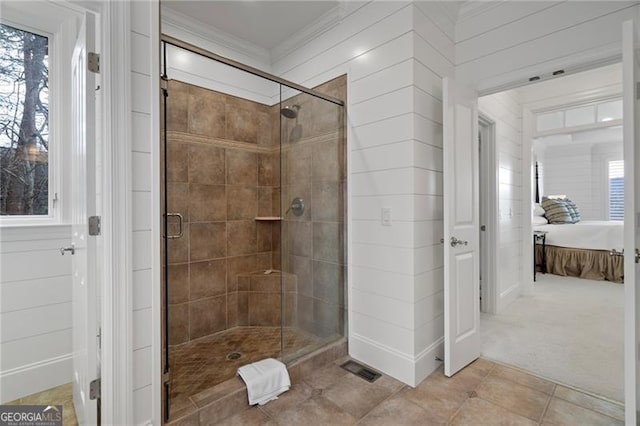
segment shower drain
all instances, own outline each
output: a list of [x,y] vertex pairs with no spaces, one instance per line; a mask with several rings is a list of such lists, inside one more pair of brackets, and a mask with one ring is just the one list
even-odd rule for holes
[[227,360],[236,360],[242,357],[242,354],[239,352],[230,352],[226,357]]

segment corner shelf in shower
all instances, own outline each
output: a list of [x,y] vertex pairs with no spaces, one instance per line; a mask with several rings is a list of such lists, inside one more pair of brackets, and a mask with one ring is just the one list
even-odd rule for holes
[[266,216],[262,217],[255,217],[254,220],[259,221],[279,221],[283,218],[280,217],[270,216]]

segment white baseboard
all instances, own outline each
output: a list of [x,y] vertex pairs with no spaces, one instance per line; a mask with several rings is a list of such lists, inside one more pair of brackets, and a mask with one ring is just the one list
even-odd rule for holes
[[521,292],[521,286],[519,282],[509,287],[506,291],[500,293],[497,301],[497,305],[496,314],[500,313],[520,296]]
[[439,360],[444,360],[444,335],[420,353],[416,358],[415,365],[416,363],[416,371],[415,375],[416,379],[416,385],[423,381],[427,377],[440,366],[444,362],[436,360],[436,356]]
[[0,373],[0,402],[1,404],[58,386],[72,382],[73,376],[72,353],[24,366]]
[[366,364],[410,386],[415,387],[440,365],[440,362],[436,361],[436,354],[439,358],[443,358],[443,338],[438,339],[435,343],[430,346],[415,357],[407,354],[396,351],[360,335],[352,334],[349,338],[349,355],[353,358]]

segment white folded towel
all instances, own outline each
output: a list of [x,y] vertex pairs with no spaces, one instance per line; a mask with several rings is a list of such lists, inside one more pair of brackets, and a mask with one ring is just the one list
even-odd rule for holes
[[272,400],[277,399],[278,395],[288,390],[291,385],[289,376],[286,367],[283,363],[272,358],[268,358],[257,362],[243,366],[238,369],[237,374],[246,382],[249,404],[253,405],[257,404],[262,405]]

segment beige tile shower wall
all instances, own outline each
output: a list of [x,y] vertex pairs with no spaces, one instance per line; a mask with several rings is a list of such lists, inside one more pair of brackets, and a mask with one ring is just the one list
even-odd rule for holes
[[[345,301],[345,251],[344,247],[345,223],[346,177],[344,110],[333,103],[304,94],[283,101],[284,105],[299,104],[300,108],[297,119],[282,119],[283,141],[283,167],[282,208],[284,219],[284,245],[283,270],[295,274],[297,278],[297,325],[307,331],[322,337],[344,335]],[[318,91],[346,101],[346,76],[342,76],[316,87]],[[304,198],[306,206],[304,214],[298,217],[287,211],[294,197]]]
[[[177,344],[208,335],[238,325],[238,301],[237,274],[272,268],[273,236],[279,235],[272,222],[255,221],[256,216],[272,216],[273,195],[279,182],[279,157],[273,153],[272,134],[272,112],[268,106],[175,81],[170,81],[167,112],[168,140],[168,160],[167,171],[169,199],[169,211],[182,214],[184,219],[183,236],[169,242],[169,306],[170,344]],[[169,228],[170,235],[178,232],[178,225],[174,221]]]

